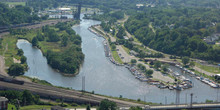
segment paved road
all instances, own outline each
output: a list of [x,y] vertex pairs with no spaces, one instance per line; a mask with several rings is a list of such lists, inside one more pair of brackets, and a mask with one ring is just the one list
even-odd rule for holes
[[[220,108],[220,104],[218,103],[214,104],[193,104],[191,107],[190,104],[186,105],[185,104],[183,105],[162,105],[154,106],[150,106],[143,108],[145,107],[141,107],[145,110],[165,110],[163,109],[173,110],[188,109],[199,109],[203,108],[203,109],[207,108],[205,109],[212,108]],[[129,107],[121,107],[120,110],[129,110]]]
[[10,83],[0,81],[0,89],[6,89],[23,90],[28,90],[32,92],[33,93],[40,95],[41,97],[54,98],[62,98],[65,100],[70,100],[75,102],[87,104],[89,103],[97,105],[99,104],[101,100],[106,99],[108,99],[112,101],[116,102],[116,104],[120,107],[138,106],[144,106],[143,104],[139,104],[131,102],[128,102],[124,101],[105,97],[92,94],[88,94],[86,93],[82,94],[82,92],[77,91],[73,90],[69,90],[55,87],[50,86],[42,85],[39,84],[26,82],[22,85],[21,85]]

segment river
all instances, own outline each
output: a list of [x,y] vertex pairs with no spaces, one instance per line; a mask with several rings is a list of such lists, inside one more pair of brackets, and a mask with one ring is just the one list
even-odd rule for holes
[[[94,91],[95,93],[112,96],[119,97],[121,94],[124,98],[147,100],[145,101],[151,102],[167,104],[174,103],[176,102],[176,91],[171,91],[167,89],[159,89],[156,87],[140,81],[135,78],[125,67],[117,66],[111,63],[108,58],[105,57],[104,48],[103,43],[104,39],[93,34],[88,29],[91,25],[100,24],[99,21],[90,20],[86,20],[82,19],[81,24],[73,27],[73,28],[82,38],[82,50],[85,55],[85,59],[81,69],[78,75],[74,77],[66,77],[55,71],[49,66],[47,64],[46,58],[42,54],[40,50],[32,47],[30,43],[24,40],[19,40],[17,43],[17,47],[23,50],[24,54],[27,58],[27,63],[29,67],[28,71],[25,74],[26,76],[39,78],[39,79],[48,81],[54,85],[58,86],[67,87],[78,90],[82,90],[82,77],[85,76],[85,80],[86,86],[85,84],[86,91]],[[190,78],[194,84],[194,88],[186,90],[180,92],[180,103],[190,102],[190,98],[189,94],[194,92],[193,101],[196,102],[205,102],[206,99],[213,100],[217,100],[218,93],[217,89],[214,89],[203,83],[197,80],[186,75],[186,76]],[[175,69],[180,72],[177,68],[172,67],[172,69]]]

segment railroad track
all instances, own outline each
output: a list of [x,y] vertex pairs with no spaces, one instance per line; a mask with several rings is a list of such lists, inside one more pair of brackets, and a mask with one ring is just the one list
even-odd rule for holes
[[74,102],[78,103],[95,105],[99,105],[100,101],[104,99],[108,99],[112,101],[116,102],[116,104],[120,107],[138,106],[144,106],[144,105],[131,102],[128,102],[120,100],[109,98],[102,96],[95,95],[93,94],[84,93],[77,91],[73,90],[69,90],[55,87],[52,86],[42,85],[39,84],[26,82],[22,85],[15,84],[6,82],[0,81],[0,89],[13,90],[20,90],[20,91],[24,90],[28,90],[35,94],[37,94],[43,98],[60,99],[64,99],[64,101]]

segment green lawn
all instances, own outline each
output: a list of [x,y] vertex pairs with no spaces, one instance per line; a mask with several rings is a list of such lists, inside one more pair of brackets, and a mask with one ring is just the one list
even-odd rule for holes
[[5,4],[12,5],[20,5],[25,6],[26,3],[24,2],[4,2]]
[[220,74],[220,68],[209,66],[205,66],[198,63],[196,63],[196,66],[208,72],[215,73],[216,74]]
[[112,55],[116,62],[121,63],[119,64],[123,64],[123,62],[119,56],[117,52],[118,51],[112,51]]
[[16,110],[16,107],[14,105],[10,104],[8,104],[8,109],[6,110]]
[[122,44],[122,48],[129,54],[130,54],[130,50],[124,46]]
[[[17,38],[13,36],[7,35],[3,37],[2,46],[2,48],[0,50],[2,56],[4,54],[5,60],[6,67],[7,66],[11,66],[9,65],[13,64],[13,57],[17,59],[20,59],[20,57],[15,54],[17,54],[17,50],[18,50],[16,45],[17,41]],[[4,53],[5,52],[5,55]]]
[[30,105],[28,106],[20,107],[20,110],[36,110],[45,109],[50,110],[51,108],[51,106],[47,105]]

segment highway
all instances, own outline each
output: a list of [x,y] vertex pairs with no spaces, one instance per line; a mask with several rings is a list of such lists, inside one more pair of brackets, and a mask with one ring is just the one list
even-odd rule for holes
[[[220,108],[220,103],[213,103],[211,104],[192,104],[192,107],[190,104],[174,105],[157,105],[149,106],[141,107],[145,110],[177,110],[188,109],[192,110],[193,109],[205,109],[216,108]],[[121,107],[120,110],[129,110],[130,107]]]
[[38,94],[41,98],[51,99],[54,100],[58,99],[62,99],[67,102],[74,102],[80,104],[84,104],[99,105],[100,101],[104,99],[108,99],[112,101],[116,102],[117,106],[122,107],[138,106],[142,106],[143,107],[144,105],[131,102],[124,101],[110,98],[106,98],[106,97],[93,94],[79,92],[79,91],[65,89],[51,86],[36,84],[37,83],[32,83],[26,82],[22,85],[11,83],[0,81],[0,89],[3,90],[20,90],[20,91],[24,90],[28,90],[34,94]]

